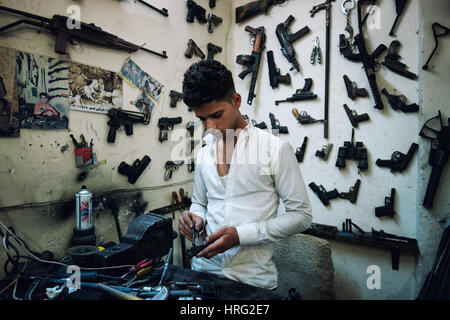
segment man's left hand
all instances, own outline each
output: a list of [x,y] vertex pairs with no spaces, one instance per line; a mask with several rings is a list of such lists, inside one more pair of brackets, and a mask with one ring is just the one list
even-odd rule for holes
[[196,257],[199,258],[203,257],[209,259],[220,253],[224,252],[229,249],[238,245],[239,245],[239,236],[235,227],[231,226],[227,226],[219,229],[215,232],[211,234],[205,239],[207,242],[214,241],[214,242],[199,253]]

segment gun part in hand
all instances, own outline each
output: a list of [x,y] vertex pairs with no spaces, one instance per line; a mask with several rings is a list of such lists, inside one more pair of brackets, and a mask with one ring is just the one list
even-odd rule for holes
[[150,115],[138,112],[123,110],[115,108],[111,108],[108,112],[109,119],[108,124],[110,127],[107,140],[108,143],[114,143],[116,136],[116,131],[123,125],[128,136],[133,135],[133,125],[136,123],[140,123],[148,125],[150,121]]
[[175,124],[179,124],[183,121],[181,117],[177,117],[173,118],[164,117],[159,119],[158,124],[159,130],[160,128],[159,141],[162,142],[168,140],[168,131],[173,129],[173,128]]
[[191,0],[187,1],[188,12],[186,21],[193,24],[195,17],[199,23],[204,24],[208,21],[206,17],[206,10],[195,2]]
[[388,53],[385,57],[385,59],[381,64],[388,68],[390,70],[402,76],[410,79],[415,80],[417,79],[417,75],[405,69],[407,68],[406,64],[404,64],[398,61],[398,60],[402,57],[397,54],[397,52],[400,46],[400,42],[397,40],[393,40],[395,41],[392,41],[389,47]]
[[343,77],[347,92],[350,99],[354,100],[358,97],[367,97],[368,95],[368,93],[366,89],[364,88],[358,88],[356,82],[350,80],[347,75],[344,75]]
[[309,185],[309,186],[318,197],[323,204],[324,206],[328,206],[330,202],[328,201],[339,197],[339,193],[336,188],[330,191],[326,191],[326,190],[322,185],[318,186],[313,182],[312,181]]
[[264,27],[262,26],[255,29],[249,26],[245,26],[245,31],[249,32],[254,36],[254,40],[253,47],[251,55],[238,55],[235,62],[246,67],[248,67],[238,75],[240,79],[244,79],[248,73],[252,73],[252,76],[247,102],[251,106],[254,97],[256,97],[255,91],[258,73],[260,63],[261,59],[262,53],[265,47],[266,36]]
[[295,108],[293,108],[292,111],[293,114],[300,124],[310,124],[318,122],[322,122],[325,120],[318,120],[311,117],[306,111],[302,111],[300,112]]
[[289,15],[285,22],[278,24],[276,28],[276,34],[281,46],[281,50],[283,54],[292,65],[293,65],[290,70],[295,70],[300,71],[300,67],[295,57],[296,53],[292,45],[292,43],[309,32],[310,30],[308,26],[306,26],[293,34],[288,30],[289,26],[295,19],[292,15]]
[[267,50],[267,58],[269,70],[269,81],[272,88],[278,87],[278,84],[281,83],[288,85],[292,84],[291,83],[291,78],[289,72],[285,75],[281,75],[280,69],[276,66],[274,59],[273,51],[269,50],[268,52]]
[[123,175],[127,176],[128,178],[129,183],[134,184],[141,175],[148,165],[150,164],[151,160],[149,156],[145,155],[142,160],[136,159],[131,166],[125,162],[121,162],[118,168],[118,172]]
[[311,92],[312,80],[311,78],[306,78],[305,81],[304,87],[301,89],[297,89],[295,93],[290,97],[284,100],[276,100],[274,105],[278,105],[280,103],[287,102],[291,102],[307,100],[316,99],[317,95]]
[[208,16],[207,21],[208,19],[208,31],[209,33],[213,33],[214,29],[214,27],[218,27],[222,22],[222,18],[219,17],[213,14],[214,13],[209,13]]
[[299,163],[303,162],[305,152],[308,139],[308,138],[309,137],[305,136],[302,144],[301,147],[299,147],[297,148],[295,153],[297,160]]
[[363,147],[363,142],[358,142],[354,143],[354,128],[352,128],[352,136],[351,141],[345,141],[343,147],[339,147],[337,159],[336,163],[336,167],[341,168],[346,168],[346,159],[357,160],[358,162],[358,169],[363,170],[368,170],[367,149]]
[[287,0],[256,0],[258,1],[253,1],[241,6],[235,8],[236,24],[260,13],[267,13],[268,9],[273,5],[282,4]]
[[384,87],[381,91],[387,98],[390,105],[394,110],[399,110],[405,113],[416,112],[418,112],[419,108],[419,106],[415,103],[407,105],[406,103],[407,99],[404,95],[395,95],[389,94],[389,93]]
[[377,217],[388,216],[392,218],[393,217],[395,213],[394,209],[395,199],[395,188],[391,188],[391,192],[390,196],[386,197],[385,198],[385,202],[384,206],[380,206],[375,208],[375,216]]
[[191,59],[194,54],[202,59],[206,58],[205,57],[205,55],[195,42],[191,39],[189,39],[188,44],[187,51],[186,49],[184,56]]
[[222,52],[222,48],[212,43],[208,43],[207,48],[207,60],[214,60],[214,56],[218,53]]
[[358,127],[358,123],[364,121],[366,121],[370,119],[368,114],[366,113],[360,115],[359,116],[355,110],[351,109],[345,104],[343,106],[348,117],[351,123],[354,128]]
[[351,203],[355,203],[357,199],[359,189],[361,181],[360,179],[357,179],[354,186],[350,187],[349,191],[345,193],[343,192],[340,193],[339,196],[341,199],[345,199],[350,201]]
[[290,133],[287,126],[280,126],[279,120],[274,117],[276,116],[272,113],[269,113],[269,117],[271,122],[272,131],[277,131],[277,133],[286,134]]
[[331,150],[333,145],[332,143],[327,143],[329,144],[323,145],[321,149],[316,151],[315,156],[325,161],[326,161]]
[[418,144],[414,143],[412,143],[406,155],[401,152],[397,151],[395,151],[392,155],[390,160],[385,160],[377,159],[376,164],[377,166],[382,167],[386,167],[390,168],[392,173],[397,172],[401,172],[405,170],[406,169],[414,154],[418,148]]
[[[159,56],[163,58],[167,58],[166,52],[159,53],[124,40],[114,35],[104,31],[92,23],[88,24],[65,16],[55,15],[50,19],[18,10],[0,6],[0,11],[4,11],[24,16],[32,20],[19,20],[1,28],[0,32],[5,31],[22,23],[49,30],[51,33],[56,35],[55,52],[59,54],[67,54],[67,42],[73,43],[75,39],[78,41],[128,52],[134,52],[141,50]],[[73,25],[80,25],[74,29]]]
[[184,164],[184,160],[180,160],[178,161],[168,161],[165,163],[165,167],[166,171],[164,178],[166,181],[171,179],[172,178],[172,174],[174,170],[178,170],[179,167]]
[[169,95],[170,97],[170,105],[173,109],[174,108],[177,106],[177,102],[182,100],[183,96],[183,94],[177,91],[173,90],[171,90]]

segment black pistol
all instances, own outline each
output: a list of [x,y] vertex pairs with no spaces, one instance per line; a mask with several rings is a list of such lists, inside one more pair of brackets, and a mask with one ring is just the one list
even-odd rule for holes
[[360,114],[359,116],[355,110],[351,109],[346,105],[348,104],[345,104],[343,105],[346,113],[351,123],[354,128],[358,127],[358,123],[364,121],[366,121],[370,119],[368,114],[366,113]]
[[206,58],[205,57],[205,55],[203,52],[198,46],[192,39],[189,39],[187,48],[184,55],[188,58],[192,58],[192,57],[194,54],[202,59]]
[[300,89],[297,89],[295,93],[290,97],[287,98],[283,100],[276,100],[274,105],[278,105],[280,103],[287,102],[291,102],[307,100],[316,99],[317,95],[311,92],[312,80],[311,78],[306,78],[305,81],[304,87]]
[[121,162],[118,168],[118,172],[123,175],[127,176],[128,178],[129,183],[134,184],[144,171],[151,161],[150,157],[146,155],[145,155],[142,160],[136,159],[132,165],[131,166],[125,162]]
[[325,207],[329,205],[329,200],[333,199],[338,198],[340,193],[339,193],[336,188],[330,191],[326,191],[326,190],[322,185],[318,186],[313,182],[312,181],[309,185],[309,186],[318,197]]
[[404,95],[396,95],[390,94],[384,87],[381,91],[386,97],[391,107],[395,110],[399,110],[405,113],[416,112],[418,112],[419,108],[419,106],[415,103],[407,105],[406,103],[407,99]]
[[168,140],[168,131],[173,129],[174,124],[180,124],[182,121],[182,117],[169,118],[167,117],[163,117],[159,119],[158,124],[159,130],[160,128],[159,141],[162,142]]
[[390,70],[402,76],[413,80],[417,80],[417,75],[405,69],[407,68],[406,64],[402,63],[398,61],[401,57],[401,56],[397,54],[397,52],[400,46],[400,42],[397,40],[393,40],[395,41],[392,41],[389,47],[388,53],[385,57],[385,60],[380,63]]
[[343,77],[348,95],[348,97],[354,100],[358,97],[367,97],[368,95],[368,93],[366,89],[364,88],[358,88],[356,82],[350,80],[347,75],[344,75]]
[[375,216],[377,217],[388,216],[392,218],[393,217],[395,213],[394,209],[395,199],[395,188],[391,188],[391,192],[390,196],[386,197],[385,198],[385,202],[384,206],[380,206],[375,208]]
[[193,24],[195,17],[199,23],[203,24],[207,22],[206,14],[206,10],[195,2],[191,0],[187,1],[188,12],[186,21]]
[[278,87],[278,84],[281,83],[288,85],[292,84],[291,83],[291,78],[289,72],[285,75],[281,75],[280,70],[276,65],[274,59],[273,51],[269,50],[268,52],[267,50],[267,58],[269,70],[269,81],[272,88]]
[[418,148],[418,144],[414,143],[412,143],[406,155],[401,152],[397,151],[396,151],[392,154],[391,159],[387,160],[377,159],[376,164],[377,166],[382,167],[386,167],[390,168],[392,173],[396,172],[400,172],[404,171],[407,167],[412,157]]
[[170,105],[173,109],[174,108],[177,106],[177,102],[182,100],[183,96],[183,94],[177,91],[173,90],[171,90],[169,95],[170,97]]

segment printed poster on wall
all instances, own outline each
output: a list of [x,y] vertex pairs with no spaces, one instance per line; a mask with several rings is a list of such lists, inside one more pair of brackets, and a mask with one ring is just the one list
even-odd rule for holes
[[107,113],[110,108],[121,108],[123,103],[123,80],[117,73],[96,67],[71,62],[69,68],[69,104],[71,110],[101,113]]
[[68,79],[69,62],[55,58],[42,56],[35,54],[22,52],[18,51],[16,55],[17,85],[17,90],[19,105],[19,116],[21,123],[21,128],[32,129],[68,129],[68,91]]
[[18,106],[16,79],[16,68],[15,64],[16,60],[16,50],[13,49],[0,47],[0,137],[20,137],[20,131],[19,104]]

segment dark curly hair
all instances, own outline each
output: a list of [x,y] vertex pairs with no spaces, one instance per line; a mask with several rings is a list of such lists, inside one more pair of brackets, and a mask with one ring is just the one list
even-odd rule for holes
[[183,86],[183,100],[186,105],[194,109],[204,103],[209,102],[214,100],[231,102],[232,97],[235,92],[235,88],[232,74],[224,65],[217,61],[213,60],[202,60],[191,65],[184,75]]

